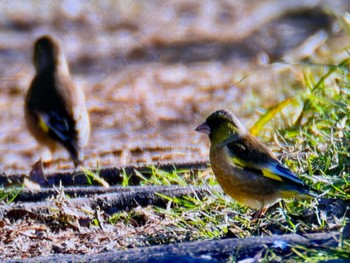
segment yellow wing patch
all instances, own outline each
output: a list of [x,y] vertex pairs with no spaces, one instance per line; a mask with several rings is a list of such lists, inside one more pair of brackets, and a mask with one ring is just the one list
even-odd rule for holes
[[242,168],[246,167],[246,163],[237,158],[233,157],[232,156],[232,160],[234,164],[242,167]]
[[283,182],[283,179],[279,176],[276,174],[272,172],[267,168],[263,168],[262,171],[264,176],[271,179],[278,181]]
[[271,170],[267,168],[263,168],[261,169],[258,167],[254,167],[254,165],[251,165],[246,163],[240,159],[235,157],[229,157],[228,160],[235,165],[239,166],[243,168],[250,168],[254,169],[259,170],[261,171],[263,176],[277,181],[283,182],[285,180],[278,175],[270,171]]
[[46,133],[48,133],[49,129],[49,128],[46,124],[42,117],[39,115],[39,123],[38,123],[41,130],[45,132]]

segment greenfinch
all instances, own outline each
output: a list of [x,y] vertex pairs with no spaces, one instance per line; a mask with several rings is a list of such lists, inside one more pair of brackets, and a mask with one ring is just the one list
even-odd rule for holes
[[67,62],[65,57],[58,42],[50,36],[46,35],[36,40],[34,46],[33,59],[33,63],[35,67],[36,73],[26,94],[25,98],[24,111],[26,123],[29,130],[38,143],[49,148],[52,153],[56,151],[59,145],[64,147],[69,153],[73,161],[75,168],[82,163],[83,155],[83,148],[87,144],[90,132],[90,124],[85,102],[84,94],[80,87],[75,85],[71,78]]
[[255,217],[259,217],[265,213],[269,206],[274,204],[283,198],[310,198],[314,196],[306,185],[291,171],[278,160],[267,147],[251,135],[233,113],[225,110],[218,110],[210,115],[203,124],[199,125],[195,130],[208,135],[211,143],[209,156],[212,169],[220,185],[223,189],[225,193],[229,195],[239,203],[259,210]]

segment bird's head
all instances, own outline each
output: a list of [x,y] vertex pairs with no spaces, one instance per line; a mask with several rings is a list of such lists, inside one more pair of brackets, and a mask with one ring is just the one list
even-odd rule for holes
[[218,110],[213,113],[207,118],[205,122],[198,126],[195,130],[202,133],[209,135],[210,140],[213,145],[222,143],[228,139],[236,136],[237,138],[247,133],[246,129],[236,117],[233,113],[225,110]]
[[58,42],[54,40],[51,36],[45,35],[36,40],[34,45],[33,62],[37,72],[44,70],[49,69],[53,70],[59,67],[63,70],[69,70],[66,69],[67,65],[66,60]]

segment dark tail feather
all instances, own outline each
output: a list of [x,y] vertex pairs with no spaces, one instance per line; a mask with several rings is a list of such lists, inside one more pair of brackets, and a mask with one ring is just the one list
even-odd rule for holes
[[76,168],[80,165],[82,165],[82,160],[80,158],[81,154],[80,153],[79,147],[73,142],[74,143],[69,143],[69,145],[66,145],[66,147],[70,154],[71,159],[72,158],[75,168]]

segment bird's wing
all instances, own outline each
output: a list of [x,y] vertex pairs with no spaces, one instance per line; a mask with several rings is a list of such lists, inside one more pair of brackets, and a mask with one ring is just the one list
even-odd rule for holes
[[235,165],[242,167],[241,168],[253,171],[257,174],[277,181],[284,182],[293,183],[299,185],[304,185],[303,181],[302,181],[291,171],[277,160],[275,156],[269,151],[267,147],[258,141],[253,137],[249,137],[242,140],[231,141],[226,144],[231,160]]
[[39,121],[39,127],[45,132],[49,134],[49,135],[62,142],[64,145],[71,142],[74,137],[74,129],[71,124],[70,124],[68,119],[56,112],[52,111],[53,112],[45,113],[41,112],[37,114]]
[[262,169],[264,176],[268,177],[272,179],[284,182],[293,182],[300,185],[304,185],[303,181],[302,181],[290,170],[289,169],[278,162],[270,162],[266,167]]

